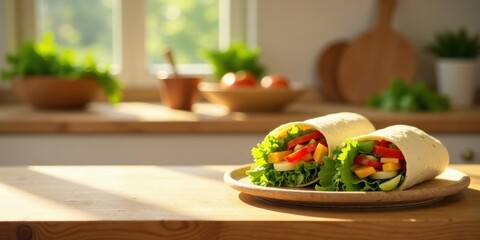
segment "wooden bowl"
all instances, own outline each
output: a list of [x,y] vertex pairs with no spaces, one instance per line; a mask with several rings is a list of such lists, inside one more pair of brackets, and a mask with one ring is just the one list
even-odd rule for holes
[[292,87],[288,89],[266,89],[259,87],[249,88],[221,89],[219,85],[215,83],[202,82],[199,86],[199,90],[202,96],[209,102],[223,105],[233,112],[275,112],[283,110],[284,107],[290,103],[294,102],[305,90],[298,87]]
[[27,77],[17,78],[13,79],[12,85],[14,90],[19,97],[36,108],[43,109],[74,109],[83,108],[96,97],[100,89],[100,87],[94,78],[82,78],[74,80],[64,79],[54,76],[29,76]]

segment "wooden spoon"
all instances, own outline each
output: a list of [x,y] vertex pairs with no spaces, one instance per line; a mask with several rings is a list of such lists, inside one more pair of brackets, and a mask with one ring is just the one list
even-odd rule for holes
[[344,40],[338,40],[328,45],[320,54],[317,61],[317,71],[318,79],[321,83],[322,92],[327,99],[337,101],[343,100],[337,82],[337,75],[340,58],[344,51],[348,47],[348,42]]
[[359,103],[365,103],[371,94],[376,94],[386,89],[393,77],[401,77],[407,82],[412,82],[415,70],[416,63],[414,49],[408,40],[403,36],[391,28],[390,24],[391,18],[395,3],[395,0],[378,0],[379,5],[377,22],[373,29],[356,38],[345,51],[340,62],[338,73],[338,82],[341,94],[348,101]]
[[172,52],[171,48],[167,48],[165,51],[164,55],[168,62],[171,68],[172,73],[174,77],[178,77],[179,76],[173,56],[173,50]]

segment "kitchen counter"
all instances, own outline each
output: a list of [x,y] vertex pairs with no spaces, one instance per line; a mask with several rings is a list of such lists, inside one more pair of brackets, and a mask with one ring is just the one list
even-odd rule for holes
[[[437,113],[389,113],[366,107],[320,101],[310,101],[306,100],[290,104],[283,112],[273,113],[250,113],[230,112],[223,106],[206,103],[197,103],[192,112],[173,110],[157,102],[124,102],[113,106],[103,102],[94,102],[84,111],[40,111],[23,104],[0,104],[0,165],[148,165],[243,164],[251,161],[251,148],[263,139],[266,133],[286,122],[299,121],[331,113],[347,111],[360,113],[370,119],[376,127],[380,128],[395,124],[406,124],[418,127],[438,138],[448,147],[452,163],[480,163],[478,148],[480,144],[480,105],[473,108]],[[208,150],[221,145],[222,151],[213,154]],[[179,143],[188,147],[189,151],[178,152]],[[156,153],[162,153],[160,159]]]
[[480,133],[480,105],[470,109],[451,110],[447,112],[433,113],[390,113],[362,106],[350,105],[339,103],[320,102],[300,102],[289,105],[282,113],[245,113],[235,112],[231,113],[223,106],[206,103],[199,103],[194,106],[193,112],[172,110],[159,103],[135,102],[125,102],[114,106],[101,102],[92,103],[85,111],[40,111],[23,104],[8,104],[0,105],[0,133],[120,133],[225,133],[253,133],[266,133],[277,126],[286,122],[303,120],[331,113],[346,111],[356,112],[369,118],[378,129],[395,124],[404,124],[413,125],[428,132],[445,133]]
[[480,239],[480,174],[480,164],[470,165],[451,165],[450,167],[467,173],[472,178],[469,188],[457,194],[424,206],[387,209],[353,209],[315,208],[269,203],[230,188],[222,180],[224,173],[237,167],[233,165],[159,166],[21,166],[0,167],[0,239],[68,239],[158,239],[238,239],[323,239],[327,238],[384,239]]

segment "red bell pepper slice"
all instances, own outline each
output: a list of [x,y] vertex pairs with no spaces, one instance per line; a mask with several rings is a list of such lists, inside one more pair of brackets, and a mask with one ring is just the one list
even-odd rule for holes
[[401,151],[397,149],[394,149],[386,147],[375,145],[373,151],[373,153],[379,155],[383,157],[389,157],[393,158],[404,159],[404,157]]
[[367,166],[371,166],[375,168],[376,169],[382,169],[382,165],[384,165],[380,162],[369,159],[361,155],[357,155],[354,160],[354,162],[359,164]]
[[375,144],[378,146],[384,147],[388,147],[391,143],[391,142],[384,140],[382,140],[377,143]]
[[312,133],[306,134],[295,138],[287,142],[287,149],[293,149],[296,145],[308,142],[313,139],[317,139],[324,138],[323,134],[319,132],[314,132]]
[[291,163],[297,161],[303,157],[304,156],[312,152],[314,152],[318,144],[319,143],[311,143],[313,144],[309,144],[290,154],[284,157],[284,158],[286,161]]

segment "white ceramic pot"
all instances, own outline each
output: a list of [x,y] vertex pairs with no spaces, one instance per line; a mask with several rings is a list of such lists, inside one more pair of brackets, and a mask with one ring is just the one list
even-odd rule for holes
[[450,103],[453,108],[465,108],[473,105],[476,91],[476,82],[478,66],[478,62],[477,59],[464,59],[442,58],[436,61],[436,73],[439,92],[445,95],[450,99]]

